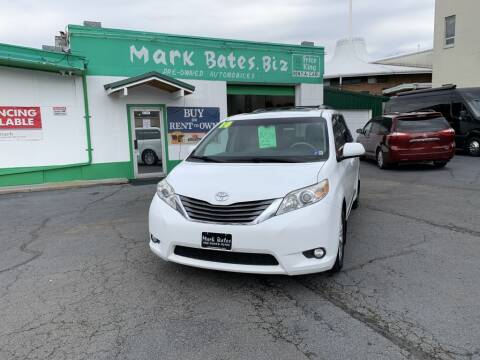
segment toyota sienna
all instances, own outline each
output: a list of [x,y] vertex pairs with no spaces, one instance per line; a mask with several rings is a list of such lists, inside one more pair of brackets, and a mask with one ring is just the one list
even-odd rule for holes
[[337,273],[343,266],[347,222],[351,209],[358,206],[360,186],[358,157],[364,154],[364,146],[355,143],[342,115],[334,110],[318,108],[293,108],[289,110],[261,111],[233,116],[221,122],[204,137],[187,158],[159,183],[149,211],[150,249],[164,260],[202,268],[239,272],[294,275],[332,270]]

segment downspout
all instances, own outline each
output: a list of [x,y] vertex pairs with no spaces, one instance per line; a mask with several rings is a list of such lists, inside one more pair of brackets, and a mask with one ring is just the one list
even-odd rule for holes
[[87,84],[86,76],[85,72],[83,73],[82,74],[82,84],[84,100],[84,110],[85,116],[84,114],[85,121],[87,141],[87,143],[88,161],[86,165],[90,165],[92,162],[92,157],[93,159],[92,152],[93,150],[91,144],[90,118],[89,107],[88,97]]

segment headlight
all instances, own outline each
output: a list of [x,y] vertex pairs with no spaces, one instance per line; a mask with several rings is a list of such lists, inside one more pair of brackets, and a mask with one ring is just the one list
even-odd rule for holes
[[307,187],[293,191],[286,195],[279,207],[276,214],[279,215],[291,211],[296,210],[315,203],[321,200],[328,194],[329,190],[329,183],[326,178],[317,184]]
[[163,180],[158,183],[157,188],[157,193],[158,197],[174,209],[176,210],[180,210],[179,206],[178,206],[175,192],[173,188],[166,180]]

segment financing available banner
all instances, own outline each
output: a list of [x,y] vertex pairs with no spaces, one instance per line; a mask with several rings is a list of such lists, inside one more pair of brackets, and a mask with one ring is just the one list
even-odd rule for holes
[[220,120],[219,116],[220,112],[218,107],[168,107],[167,110],[168,132],[168,143],[172,145],[185,144],[193,145],[199,142],[205,134],[217,124]]
[[42,124],[40,107],[22,106],[0,106],[0,140],[38,140],[42,139]]

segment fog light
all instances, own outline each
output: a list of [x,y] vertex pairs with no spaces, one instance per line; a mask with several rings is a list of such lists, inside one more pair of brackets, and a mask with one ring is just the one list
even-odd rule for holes
[[317,248],[313,250],[313,254],[315,258],[320,259],[324,257],[326,252],[324,248]]
[[326,250],[323,248],[315,248],[315,249],[304,251],[303,254],[306,258],[314,258],[319,259],[323,258],[326,254]]
[[160,240],[155,237],[151,234],[150,237],[151,237],[151,241],[154,243],[160,243]]

